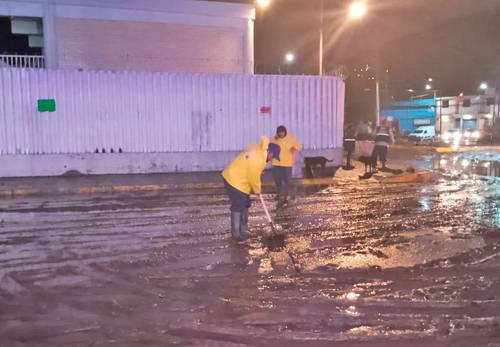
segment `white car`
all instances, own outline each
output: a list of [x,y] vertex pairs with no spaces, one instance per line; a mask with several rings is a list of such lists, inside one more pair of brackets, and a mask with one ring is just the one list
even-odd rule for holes
[[435,132],[435,127],[433,126],[422,126],[417,128],[414,132],[409,134],[409,140],[417,143],[427,141],[434,141],[436,133]]

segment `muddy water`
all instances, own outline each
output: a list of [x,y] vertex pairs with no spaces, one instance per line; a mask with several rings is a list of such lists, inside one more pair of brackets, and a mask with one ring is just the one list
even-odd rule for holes
[[456,154],[454,155],[438,155],[433,161],[433,168],[446,174],[457,175],[474,175],[486,177],[500,177],[500,156],[486,155]]
[[204,189],[153,194],[86,196],[0,200],[0,346],[153,346],[176,345],[231,346],[498,346],[500,342],[500,186],[497,180],[471,173],[451,174],[452,169],[438,168],[444,173],[437,181],[426,185],[382,185],[376,182],[340,184],[330,187],[307,187],[293,204],[277,209],[271,195],[265,195],[281,233],[272,235],[257,202],[252,206],[250,223],[254,238],[244,244],[235,244],[229,239],[227,204],[223,191]]

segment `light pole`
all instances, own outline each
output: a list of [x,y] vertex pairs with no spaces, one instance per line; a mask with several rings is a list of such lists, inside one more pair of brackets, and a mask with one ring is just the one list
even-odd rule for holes
[[[319,34],[318,71],[320,76],[323,76],[324,72],[324,33],[323,29],[324,15],[324,0],[320,0],[320,27]],[[366,13],[367,9],[366,4],[366,0],[356,0],[349,5],[348,15],[348,19],[353,20],[357,20],[363,17]],[[256,5],[260,8],[264,9],[270,6],[272,0],[255,0]]]
[[[431,83],[433,82],[433,78],[429,77],[427,80],[428,83],[425,86],[425,91],[434,93],[433,94],[434,106],[435,118],[435,122],[437,122],[438,118],[438,113],[439,115],[439,134],[441,134],[442,130],[442,111],[441,104],[442,106],[442,101],[440,102],[439,107],[439,113],[438,110],[438,105],[437,94],[438,90],[434,88],[433,87]],[[429,94],[424,94],[424,96],[428,95]]]
[[319,58],[319,76],[323,76],[324,73],[323,68],[324,44],[323,35],[323,31],[324,11],[324,0],[320,0],[320,23],[319,44],[319,54],[318,52]]
[[[318,70],[321,77],[324,73],[324,32],[323,28],[324,18],[324,0],[320,0],[320,21],[319,44],[319,50],[318,54],[319,58],[319,63]],[[356,0],[350,4],[348,11],[348,16],[347,16],[349,20],[358,20],[362,18],[366,13],[367,9],[366,4],[366,0]]]

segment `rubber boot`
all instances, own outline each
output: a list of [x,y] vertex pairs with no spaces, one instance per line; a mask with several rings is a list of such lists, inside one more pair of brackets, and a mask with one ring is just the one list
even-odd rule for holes
[[278,187],[277,185],[276,192],[275,200],[278,202],[281,200],[282,193],[282,189],[279,185]]
[[251,233],[248,232],[248,217],[249,213],[247,208],[246,210],[241,213],[240,228],[240,237],[245,240],[246,239],[250,238],[252,236]]
[[239,212],[231,212],[231,232],[233,240],[239,241],[243,240],[240,234],[241,216],[241,213]]
[[287,184],[283,186],[282,191],[281,200],[281,204],[287,204],[288,202],[288,198],[290,193],[290,189],[289,184]]
[[291,181],[289,185],[288,192],[289,197],[290,201],[294,201],[296,197],[296,186],[294,181]]

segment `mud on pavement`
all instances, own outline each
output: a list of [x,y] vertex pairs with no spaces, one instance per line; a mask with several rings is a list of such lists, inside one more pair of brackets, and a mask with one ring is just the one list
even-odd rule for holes
[[229,237],[228,205],[223,191],[214,189],[93,196],[62,196],[52,199],[37,198],[0,201],[0,346],[165,346],[169,345],[232,346],[500,346],[500,185],[493,177],[444,177],[430,184],[382,185],[376,182],[307,188],[293,204],[277,210],[270,194],[266,198],[284,232],[281,238],[269,240],[265,217],[256,201],[252,207],[250,221],[255,238],[243,245],[234,244]]

